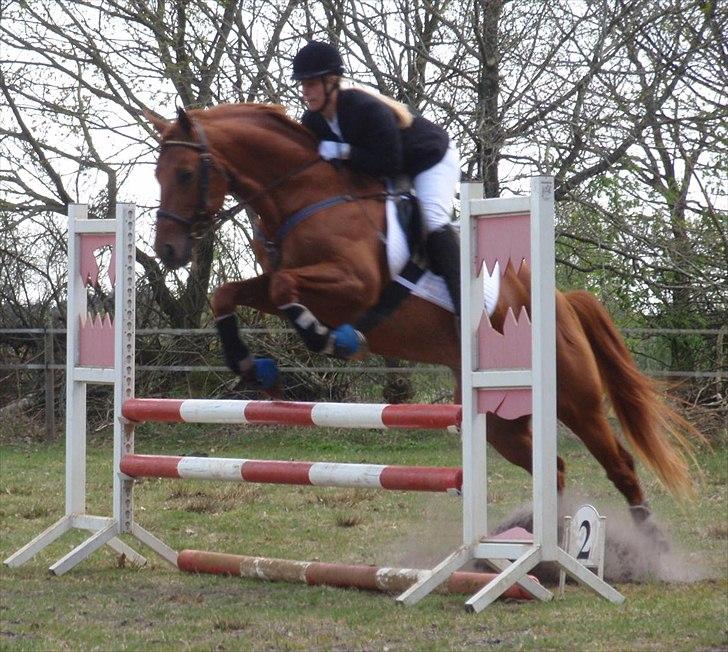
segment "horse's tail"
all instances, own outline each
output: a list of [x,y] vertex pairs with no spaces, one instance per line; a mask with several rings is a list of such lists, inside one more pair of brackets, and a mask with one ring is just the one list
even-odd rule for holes
[[695,493],[692,479],[689,472],[688,458],[695,462],[692,445],[687,435],[703,439],[699,431],[665,402],[661,395],[664,388],[639,370],[623,339],[606,310],[594,296],[585,291],[566,292],[566,299],[576,313],[593,350],[601,376],[624,434],[639,456],[657,475],[668,490],[677,497],[692,497]]

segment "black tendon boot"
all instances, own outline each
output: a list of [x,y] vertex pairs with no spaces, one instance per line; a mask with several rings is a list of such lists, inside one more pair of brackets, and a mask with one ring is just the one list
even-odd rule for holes
[[460,245],[458,237],[451,225],[446,225],[428,234],[425,245],[432,271],[441,276],[444,280],[454,305],[456,320],[459,326],[460,316]]
[[251,381],[272,396],[277,393],[278,373],[277,362],[269,358],[256,358],[252,356],[247,346],[240,337],[238,331],[237,318],[233,315],[227,315],[216,319],[216,327],[221,341],[223,356],[228,367],[239,376],[244,383]]

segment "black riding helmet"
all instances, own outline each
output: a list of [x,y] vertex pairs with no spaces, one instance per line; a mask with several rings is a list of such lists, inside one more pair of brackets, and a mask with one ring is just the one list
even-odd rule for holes
[[293,70],[292,79],[296,81],[332,74],[342,75],[345,70],[341,55],[335,47],[328,43],[317,41],[310,41],[297,53],[293,60]]

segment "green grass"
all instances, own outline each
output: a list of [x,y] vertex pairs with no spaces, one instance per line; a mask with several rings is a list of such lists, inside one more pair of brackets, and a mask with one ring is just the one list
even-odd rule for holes
[[[569,585],[564,599],[547,603],[496,603],[477,616],[463,611],[463,596],[430,596],[414,608],[396,608],[391,597],[364,592],[181,574],[151,554],[149,566],[140,569],[121,564],[110,548],[103,549],[63,577],[49,577],[46,568],[84,538],[82,533],[69,533],[21,568],[0,570],[0,649],[35,650],[85,649],[204,650],[270,649],[421,650],[465,649],[670,650],[724,649],[728,644],[728,513],[726,446],[698,453],[705,475],[695,504],[677,505],[644,470],[641,475],[659,520],[667,526],[682,563],[706,566],[714,578],[683,585],[656,581],[616,586],[628,599],[617,607],[578,587]],[[460,499],[439,495],[345,489],[148,480],[139,483],[134,495],[138,522],[176,549],[193,548],[299,559],[412,566],[433,564],[460,542]],[[459,465],[460,445],[457,436],[420,432],[370,432],[330,430],[175,426],[143,426],[137,432],[137,453],[205,454],[230,457],[437,465]],[[0,553],[3,559],[63,514],[63,445],[5,442],[0,448]],[[560,451],[567,463],[568,482],[593,498],[599,508],[626,514],[621,498],[580,443],[562,437]],[[531,478],[492,453],[489,482],[491,520],[496,523],[528,499]],[[110,513],[111,465],[110,432],[96,434],[88,449],[88,512],[98,514]]]

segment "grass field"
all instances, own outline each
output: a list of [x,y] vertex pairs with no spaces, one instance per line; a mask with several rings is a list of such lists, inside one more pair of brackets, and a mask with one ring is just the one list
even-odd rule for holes
[[[372,593],[179,573],[151,554],[151,564],[141,569],[122,564],[108,547],[64,576],[50,577],[46,567],[83,539],[80,533],[68,534],[22,568],[0,570],[0,650],[310,650],[448,650],[452,649],[683,650],[728,650],[728,449],[724,441],[713,450],[698,452],[704,474],[695,504],[678,506],[645,471],[640,473],[656,513],[674,545],[669,559],[677,577],[698,580],[683,584],[655,579],[616,585],[627,598],[623,605],[613,606],[580,587],[568,585],[564,599],[546,603],[499,602],[477,615],[464,612],[462,596],[431,596],[413,608],[397,608],[391,597]],[[460,535],[460,502],[450,496],[362,490],[149,480],[138,483],[135,498],[138,522],[176,549],[193,548],[298,559],[406,566],[431,566],[458,543]],[[144,426],[137,430],[137,452],[239,457],[458,466],[460,445],[457,436],[422,432],[380,432]],[[63,514],[63,446],[33,442],[29,425],[18,422],[13,431],[29,431],[27,440],[5,439],[0,448],[0,554],[3,559]],[[621,499],[582,445],[563,435],[558,446],[567,464],[568,482],[609,513],[627,515]],[[527,500],[530,478],[492,453],[489,481],[491,522],[498,522]],[[111,482],[111,432],[106,429],[94,434],[88,450],[89,513],[109,514]]]

